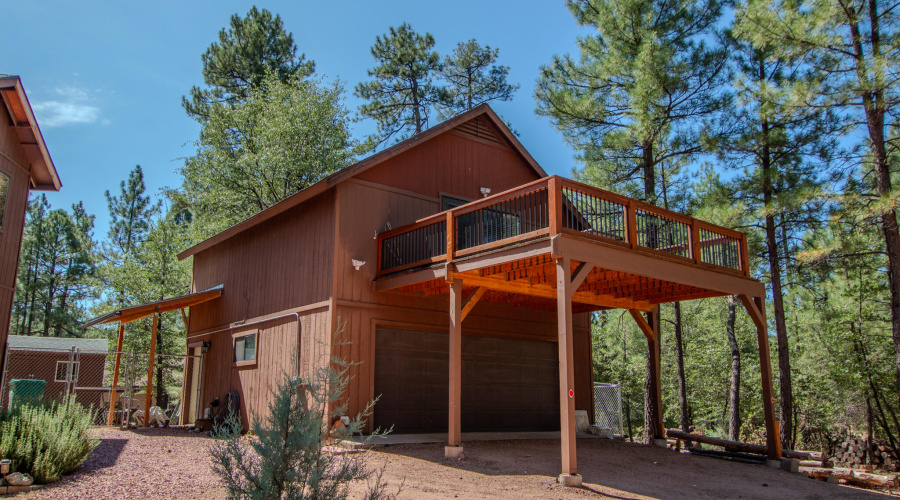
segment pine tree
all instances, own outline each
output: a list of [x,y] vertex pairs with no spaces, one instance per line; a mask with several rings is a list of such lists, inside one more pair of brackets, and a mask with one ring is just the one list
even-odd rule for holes
[[755,47],[748,42],[730,38],[731,53],[738,73],[735,104],[727,115],[734,132],[719,142],[720,157],[727,164],[743,173],[732,182],[733,193],[725,203],[737,200],[755,218],[751,225],[763,234],[765,271],[771,288],[777,348],[780,396],[779,411],[782,446],[792,448],[794,405],[787,321],[784,299],[786,275],[793,266],[793,256],[803,235],[818,226],[823,217],[820,187],[826,179],[830,159],[834,154],[835,137],[842,131],[841,121],[832,113],[820,108],[798,107],[791,88],[809,79],[809,75],[803,66],[782,57],[777,57],[770,46]]
[[445,88],[438,85],[435,80],[441,69],[441,61],[437,52],[433,50],[435,42],[431,34],[420,35],[406,22],[396,28],[391,26],[388,34],[376,37],[376,42],[371,48],[371,53],[378,65],[366,72],[373,80],[358,84],[355,89],[355,96],[368,101],[358,109],[361,116],[375,119],[378,125],[377,144],[382,143],[396,136],[397,141],[422,132],[428,126],[429,116],[437,108],[449,103],[449,93]]
[[500,49],[493,49],[489,46],[482,47],[474,38],[466,42],[460,42],[451,55],[444,57],[442,74],[449,86],[450,97],[449,114],[455,114],[494,100],[510,101],[520,85],[508,83],[509,67],[496,64]]
[[273,72],[284,81],[295,76],[307,77],[314,73],[315,65],[313,61],[306,61],[304,53],[299,55],[291,33],[285,31],[280,17],[265,9],[260,10],[254,5],[243,19],[235,13],[230,20],[230,26],[219,31],[219,41],[212,43],[202,57],[204,82],[208,88],[204,89],[193,87],[190,92],[190,99],[183,97],[182,104],[189,116],[202,123],[208,120],[211,108],[219,104],[235,104],[246,99],[251,89],[259,85],[268,73]]
[[349,124],[349,111],[345,108],[343,85],[339,82],[329,83],[296,77],[283,82],[273,73],[257,87],[250,90],[245,100],[233,106],[219,106],[213,109],[197,143],[197,153],[186,160],[182,173],[184,181],[179,199],[191,208],[196,239],[205,238],[263,210],[350,164],[362,148],[352,139]]
[[799,100],[799,104],[808,107],[827,106],[850,115],[865,138],[865,147],[870,153],[863,161],[865,170],[870,172],[870,196],[867,203],[869,212],[879,220],[887,258],[895,363],[896,382],[900,387],[900,234],[897,221],[896,198],[892,186],[892,168],[890,156],[896,152],[896,143],[887,135],[886,126],[897,117],[897,106],[900,102],[896,79],[900,58],[897,48],[900,25],[896,2],[873,0],[758,1],[754,0],[738,10],[735,31],[742,37],[752,41],[756,48],[771,48],[778,56],[795,59],[816,71],[815,78],[805,82],[795,90],[802,96],[816,96],[814,100]]
[[146,237],[150,228],[150,220],[159,210],[159,205],[152,203],[150,197],[145,194],[146,188],[141,166],[137,165],[129,174],[128,180],[120,182],[120,192],[118,196],[114,196],[107,190],[105,195],[109,209],[110,219],[110,226],[107,237],[111,249],[120,260],[129,255],[133,254],[135,250]]
[[[577,41],[581,57],[557,56],[549,66],[543,66],[536,90],[537,112],[550,118],[566,139],[578,152],[585,168],[577,174],[581,179],[611,190],[622,191],[655,204],[660,203],[661,191],[657,181],[674,176],[663,172],[668,164],[674,168],[703,151],[700,121],[720,110],[722,103],[718,88],[724,76],[727,57],[721,48],[707,46],[705,39],[717,36],[715,25],[723,9],[721,0],[683,0],[676,5],[658,0],[570,0],[567,5],[580,25],[597,29],[596,35],[580,37]],[[656,428],[655,415],[650,395],[649,358],[645,403],[645,442],[651,440],[649,429]],[[661,331],[657,322],[653,329]]]

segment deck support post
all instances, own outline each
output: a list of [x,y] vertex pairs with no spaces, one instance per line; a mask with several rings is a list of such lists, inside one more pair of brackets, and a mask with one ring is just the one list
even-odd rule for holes
[[629,310],[629,312],[647,339],[648,345],[648,352],[650,384],[650,393],[652,400],[653,419],[656,424],[651,437],[653,441],[660,440],[665,440],[665,433],[661,400],[660,346],[658,333],[652,325],[658,325],[658,318],[659,312],[658,307],[647,313],[649,321],[638,310]]
[[759,296],[751,298],[746,295],[738,295],[744,306],[757,328],[757,334],[760,364],[764,415],[766,424],[766,439],[769,461],[779,460],[783,457],[778,429],[778,424],[775,419],[774,402],[774,394],[772,382],[772,376],[764,298]]
[[457,458],[462,452],[463,448],[461,442],[461,352],[462,324],[462,281],[458,279],[450,280],[449,335],[449,396],[448,441],[445,451],[445,458]]
[[147,383],[145,398],[144,418],[143,421],[144,427],[149,427],[150,423],[150,410],[152,401],[153,370],[156,351],[156,342],[158,323],[158,313],[154,313],[152,319],[152,330],[150,342],[150,349],[148,362]]
[[108,419],[107,425],[111,426],[114,425],[115,409],[117,394],[120,365],[123,342],[125,322],[124,321],[120,321],[114,367],[114,372],[113,376],[112,389],[110,393],[110,397]]
[[574,353],[572,296],[578,286],[572,282],[571,271],[571,260],[567,257],[555,258],[557,293],[558,343],[560,398],[561,472],[558,482],[567,486],[581,486],[581,477],[577,472],[574,383]]

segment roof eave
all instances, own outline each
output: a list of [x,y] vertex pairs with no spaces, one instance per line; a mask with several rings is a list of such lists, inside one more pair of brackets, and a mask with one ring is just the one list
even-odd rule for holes
[[0,95],[17,129],[27,129],[34,138],[34,143],[22,143],[31,164],[31,190],[59,191],[62,186],[59,176],[45,142],[20,78],[16,76],[5,76],[0,78]]

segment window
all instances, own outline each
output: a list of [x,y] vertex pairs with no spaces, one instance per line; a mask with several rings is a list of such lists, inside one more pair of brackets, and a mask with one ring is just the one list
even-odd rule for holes
[[8,195],[10,177],[4,173],[0,171],[0,229],[4,228],[4,216],[6,203]]
[[255,361],[256,345],[256,333],[248,335],[244,335],[234,338],[234,363],[251,362]]
[[441,211],[445,211],[470,203],[471,200],[467,200],[460,198],[452,196],[445,195],[441,195]]
[[[55,382],[66,382],[69,363],[68,361],[57,361],[56,365],[55,378]],[[76,381],[78,377],[79,363],[77,362],[73,362],[73,369],[72,380]]]

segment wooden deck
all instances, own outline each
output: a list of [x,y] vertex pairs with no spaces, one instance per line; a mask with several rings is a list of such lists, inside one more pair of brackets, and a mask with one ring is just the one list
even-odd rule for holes
[[375,290],[424,295],[449,295],[449,415],[447,457],[455,457],[463,450],[460,428],[462,323],[480,300],[557,311],[558,331],[562,484],[579,485],[575,437],[573,313],[613,308],[626,308],[648,341],[651,435],[664,443],[665,432],[662,409],[658,304],[724,295],[738,295],[757,328],[768,456],[773,461],[782,457],[774,413],[763,283],[749,276],[747,242],[744,234],[566,179],[553,176],[443,212],[379,235]]
[[648,311],[656,304],[732,294],[760,295],[762,284],[749,277],[746,234],[741,233],[563,178],[552,176],[400,227],[378,235],[378,274],[375,289],[429,296],[449,294],[450,279],[461,279],[466,297],[484,287],[482,300],[554,310],[557,302],[555,257],[570,256],[573,273],[586,263],[593,264],[572,298],[574,312],[619,308]]

